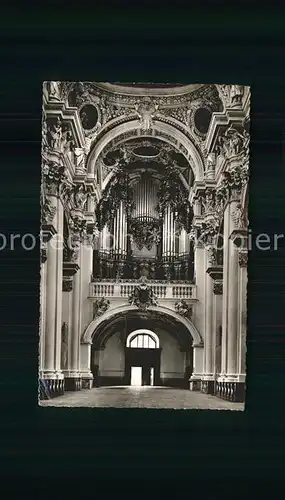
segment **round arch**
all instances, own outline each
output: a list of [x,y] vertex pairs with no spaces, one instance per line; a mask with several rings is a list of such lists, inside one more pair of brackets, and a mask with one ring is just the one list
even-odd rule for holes
[[[137,306],[126,305],[107,310],[107,311],[99,317],[91,321],[91,322],[87,327],[81,338],[81,343],[92,344],[92,341],[97,328],[99,327],[101,323],[111,318],[116,315],[126,313],[130,311],[137,311]],[[189,334],[189,336],[192,340],[193,347],[199,346],[203,347],[203,342],[202,338],[200,334],[192,322],[182,316],[179,315],[174,311],[162,306],[151,306],[147,309],[150,311],[162,313],[166,318],[170,317],[185,326]]]
[[149,335],[150,336],[155,340],[157,348],[159,348],[159,337],[153,331],[146,329],[139,329],[130,333],[127,338],[126,343],[126,347],[130,347],[130,344],[133,338],[138,335],[143,334]]
[[[188,161],[191,160],[191,165],[196,181],[202,180],[204,176],[204,167],[202,158],[192,141],[182,132],[175,127],[175,122],[167,123],[154,119],[152,129],[163,134],[158,136],[159,139],[170,144],[179,150],[175,144],[167,139],[167,135],[171,136],[182,144],[187,152],[188,156],[187,156],[182,152]],[[116,126],[101,137],[91,150],[87,164],[87,172],[88,177],[93,179],[95,175],[95,167],[97,159],[105,147],[110,141],[119,136],[132,130],[140,130],[141,125],[139,120],[133,120],[119,124]]]

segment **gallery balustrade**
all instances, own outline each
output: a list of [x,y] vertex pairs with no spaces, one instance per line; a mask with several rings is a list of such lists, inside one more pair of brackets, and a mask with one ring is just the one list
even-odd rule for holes
[[114,281],[119,279],[124,280],[136,280],[143,276],[151,280],[168,281],[177,281],[194,282],[194,266],[193,257],[188,253],[175,256],[167,256],[159,258],[141,258],[130,256],[120,253],[116,253],[112,251],[94,251],[93,270],[93,274],[92,281],[105,280],[109,280]]

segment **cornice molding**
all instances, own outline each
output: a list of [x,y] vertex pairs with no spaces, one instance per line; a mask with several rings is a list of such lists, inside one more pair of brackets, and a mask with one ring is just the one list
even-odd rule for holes
[[152,88],[141,86],[136,86],[120,85],[109,83],[105,83],[101,82],[99,83],[95,83],[94,86],[101,90],[116,94],[123,94],[127,96],[164,96],[185,95],[190,94],[194,92],[202,87],[207,86],[202,84],[194,84],[182,86],[177,86],[173,85],[166,88]]

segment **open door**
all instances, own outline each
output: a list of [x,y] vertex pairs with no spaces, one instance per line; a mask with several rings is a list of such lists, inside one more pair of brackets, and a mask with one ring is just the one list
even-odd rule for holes
[[131,386],[142,386],[142,367],[140,366],[131,366]]

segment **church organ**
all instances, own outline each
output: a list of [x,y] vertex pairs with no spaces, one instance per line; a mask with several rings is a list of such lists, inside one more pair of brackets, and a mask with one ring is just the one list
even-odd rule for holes
[[193,281],[193,251],[189,239],[189,235],[184,227],[179,227],[177,220],[177,213],[169,203],[162,212],[158,197],[158,192],[161,181],[162,175],[154,170],[144,168],[139,171],[135,169],[128,175],[127,182],[132,194],[131,202],[126,199],[118,201],[115,211],[114,216],[109,223],[105,225],[101,231],[100,244],[100,251],[94,251],[94,277],[104,279],[138,279],[142,274],[151,279],[164,280],[180,280]]

